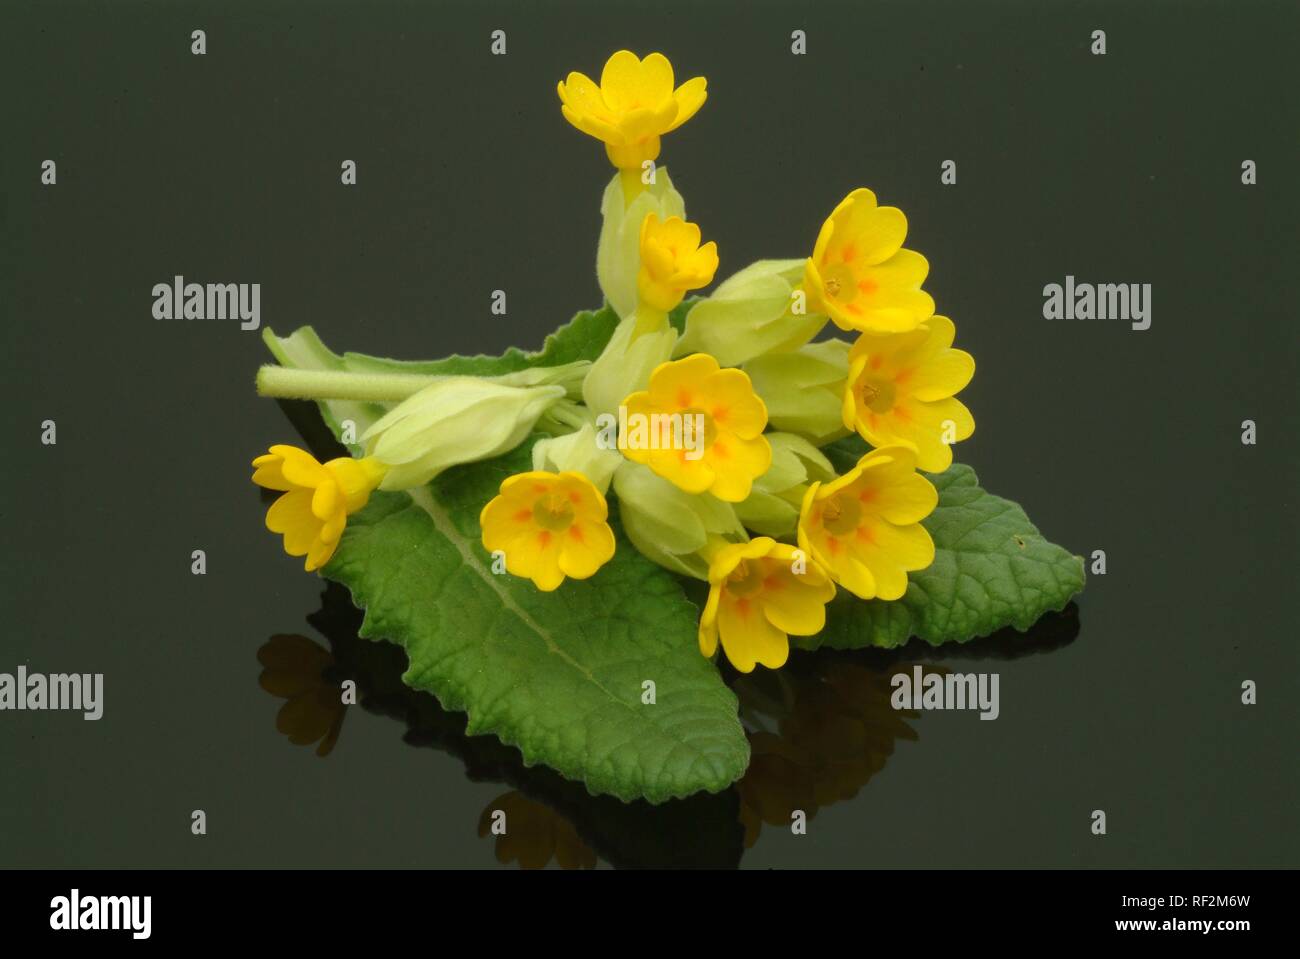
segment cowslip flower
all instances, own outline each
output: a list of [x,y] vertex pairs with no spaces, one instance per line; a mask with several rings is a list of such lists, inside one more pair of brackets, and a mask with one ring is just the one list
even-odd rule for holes
[[738,671],[749,673],[758,663],[775,670],[785,664],[789,653],[789,635],[815,635],[825,625],[825,605],[834,595],[836,588],[823,569],[791,546],[761,536],[749,542],[721,546],[711,558],[709,573],[710,592],[699,625],[698,639],[703,656],[712,657],[720,641],[726,657]]
[[804,497],[798,527],[798,544],[810,557],[827,570],[836,582],[862,599],[896,600],[906,592],[908,572],[926,568],[934,561],[935,549],[932,539],[920,521],[934,510],[938,500],[936,488],[915,470],[915,453],[907,447],[895,446],[872,451],[863,456],[852,470],[830,483],[812,483]]
[[501,483],[499,494],[486,504],[480,514],[483,547],[491,553],[503,552],[506,569],[514,575],[532,579],[539,590],[554,591],[566,578],[587,579],[613,557],[616,541],[607,520],[608,510],[604,495],[581,473],[531,471],[510,476]]
[[975,426],[972,414],[955,396],[972,378],[975,366],[972,355],[952,347],[956,327],[948,317],[933,316],[911,333],[889,336],[862,335],[849,352],[849,370],[842,402],[842,422],[877,448],[901,443],[914,449],[919,469],[939,473],[952,465],[952,443],[971,437]]
[[[748,376],[736,368],[721,369],[715,359],[707,354],[698,354],[659,365],[650,376],[648,389],[630,394],[624,401],[628,429],[621,430],[618,445],[628,459],[648,466],[652,471],[689,493],[709,492],[722,501],[737,503],[748,497],[754,480],[766,472],[771,463],[771,448],[763,433],[768,420],[765,406],[754,392]],[[694,442],[677,442],[679,437],[688,437]]]
[[284,550],[290,556],[305,556],[305,570],[312,571],[324,566],[332,556],[346,525],[346,518],[365,506],[371,493],[385,476],[385,467],[373,457],[358,459],[340,457],[322,464],[306,451],[287,445],[276,445],[251,462],[255,469],[252,479],[258,486],[285,492],[270,507],[266,516],[266,527],[273,532],[283,534]]
[[655,212],[650,212],[643,219],[640,232],[640,268],[638,274],[638,291],[641,303],[664,313],[671,311],[683,300],[686,292],[706,286],[712,281],[718,265],[717,247],[713,240],[701,245],[701,232],[699,226],[674,215],[662,220]]
[[700,227],[677,216],[662,218],[652,210],[645,214],[639,226],[636,283],[636,305],[632,312],[622,318],[600,356],[591,365],[581,388],[587,407],[599,414],[615,412],[624,398],[632,391],[644,389],[652,372],[671,357],[678,340],[677,330],[670,324],[667,313],[680,303],[687,291],[710,284],[718,264],[716,242],[701,243]]
[[651,53],[642,60],[628,50],[619,50],[606,61],[598,85],[582,73],[572,72],[557,87],[564,117],[576,128],[604,142],[610,162],[621,170],[639,170],[644,161],[657,159],[661,148],[660,137],[682,125],[698,111],[707,97],[705,77],[695,77],[675,89],[672,64],[660,53]]
[[619,175],[613,177],[604,192],[601,203],[602,223],[597,252],[597,274],[599,286],[607,301],[621,319],[631,315],[638,305],[638,277],[641,261],[641,232],[646,216],[653,211],[662,221],[674,216],[686,220],[684,197],[674,188],[666,166],[657,171],[654,183],[644,187],[630,204],[626,202]]
[[812,256],[806,261],[804,283],[810,311],[827,313],[840,329],[883,333],[906,332],[934,313],[934,300],[920,288],[928,272],[928,263],[920,253],[901,248],[908,226],[901,209],[877,206],[875,194],[863,187],[851,192],[835,209],[820,230]]

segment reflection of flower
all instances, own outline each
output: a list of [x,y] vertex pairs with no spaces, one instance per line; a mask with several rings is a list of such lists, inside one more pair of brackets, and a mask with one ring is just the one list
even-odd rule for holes
[[[854,797],[885,764],[898,739],[917,740],[917,734],[906,722],[918,718],[917,711],[892,709],[890,678],[894,672],[912,668],[908,663],[881,673],[852,662],[837,662],[811,673],[790,670],[744,677],[735,685],[745,714],[765,714],[777,720],[777,733],[761,729],[749,732],[752,756],[749,768],[737,786],[746,847],[752,847],[764,824],[789,828],[793,811],[802,810],[810,820],[820,808]],[[763,687],[763,683],[780,685],[775,695]]]
[[490,803],[479,817],[478,833],[481,838],[491,835],[494,815],[498,811],[505,814],[505,832],[496,837],[495,854],[498,862],[505,864],[515,860],[523,869],[541,869],[553,859],[561,869],[590,869],[596,866],[596,855],[579,837],[570,822],[547,806],[529,799],[517,791],[510,791]]
[[265,667],[259,679],[262,688],[273,695],[287,700],[277,714],[276,729],[296,745],[309,745],[318,741],[317,755],[323,757],[331,752],[338,739],[346,711],[340,687],[326,678],[325,673],[335,663],[332,654],[317,644],[300,635],[274,635],[258,652],[259,662]]

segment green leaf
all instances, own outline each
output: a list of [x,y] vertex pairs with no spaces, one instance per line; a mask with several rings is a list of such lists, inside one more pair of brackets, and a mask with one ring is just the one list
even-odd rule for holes
[[[499,460],[453,469],[429,486],[407,493],[377,494],[366,508],[350,518],[338,551],[322,573],[350,588],[355,603],[366,610],[360,636],[388,639],[406,648],[410,663],[403,679],[410,686],[432,692],[446,708],[468,713],[468,734],[491,732],[520,750],[526,764],[544,763],[569,778],[583,780],[592,793],[658,802],[702,791],[719,792],[742,775],[748,763],[748,746],[737,717],[737,698],[722,682],[715,666],[699,654],[696,638],[697,612],[672,576],[646,560],[620,534],[616,556],[588,581],[567,581],[554,593],[542,593],[528,580],[494,573],[479,540],[478,513],[508,474],[529,468],[529,450],[522,448]],[[655,682],[655,704],[642,704],[643,682]]]
[[[932,645],[967,642],[1011,625],[1023,633],[1047,611],[1060,611],[1084,586],[1084,560],[1045,539],[1018,505],[982,490],[973,469],[957,463],[943,473],[930,476],[940,495],[937,509],[922,522],[936,543],[936,559],[928,569],[910,574],[907,592],[898,601],[860,600],[841,590],[828,609],[827,627],[817,636],[791,638],[801,648],[898,647],[914,635]],[[866,447],[856,437],[833,443],[823,449],[841,474],[854,466]]]
[[[702,791],[718,792],[742,776],[750,750],[737,716],[737,701],[712,663],[699,654],[696,636],[698,609],[685,598],[678,580],[640,555],[622,534],[615,515],[610,517],[618,540],[616,556],[588,581],[566,581],[558,591],[542,594],[530,581],[494,573],[480,542],[478,514],[506,476],[531,467],[529,443],[502,458],[452,469],[428,486],[405,493],[376,493],[366,508],[351,517],[336,554],[322,573],[350,589],[355,604],[366,610],[361,636],[391,640],[406,649],[410,665],[403,678],[407,685],[433,693],[446,708],[467,712],[469,734],[489,732],[521,751],[525,765],[546,764],[568,778],[583,781],[591,793],[658,802]],[[548,339],[540,354],[509,351],[501,357],[454,358],[421,367],[428,372],[509,372],[522,366],[569,362],[597,355],[613,326],[611,312],[585,313]],[[356,354],[333,355],[308,327],[282,339],[268,333],[266,341],[282,364],[307,369],[356,369]],[[318,404],[337,436],[342,419],[352,418],[360,434],[374,414],[366,404],[328,402]],[[643,682],[655,681],[655,705],[642,705]]]

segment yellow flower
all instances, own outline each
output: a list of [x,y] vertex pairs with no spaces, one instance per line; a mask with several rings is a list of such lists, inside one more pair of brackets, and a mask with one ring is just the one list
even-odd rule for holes
[[641,302],[666,314],[679,304],[687,291],[701,288],[711,283],[719,263],[716,244],[712,241],[701,245],[701,231],[697,225],[673,215],[663,220],[652,211],[645,216],[640,229],[640,267],[638,275],[638,291]]
[[285,551],[290,556],[306,556],[305,569],[312,572],[326,564],[332,556],[345,527],[347,517],[365,506],[371,494],[385,475],[385,467],[371,456],[358,460],[343,456],[322,464],[307,452],[289,445],[277,445],[253,461],[253,483],[268,489],[286,491],[272,505],[266,514],[266,526],[270,531],[283,534]]
[[934,312],[934,300],[920,288],[928,272],[928,263],[920,253],[900,248],[908,230],[905,215],[895,207],[878,207],[873,192],[861,188],[853,191],[839,204],[822,226],[812,255],[806,263],[804,280],[810,312],[825,312],[841,329],[888,333],[909,331]]
[[648,390],[633,393],[624,400],[628,426],[620,433],[619,444],[626,457],[645,466],[688,493],[708,492],[727,502],[741,502],[749,495],[754,480],[767,471],[771,462],[771,448],[762,433],[767,423],[766,407],[754,392],[748,375],[737,369],[720,369],[716,359],[706,354],[698,354],[659,365],[651,375]]
[[622,50],[613,54],[604,65],[599,86],[584,74],[573,72],[558,85],[563,115],[576,128],[604,142],[610,162],[621,170],[640,169],[644,161],[657,159],[660,151],[660,136],[677,128],[691,118],[704,103],[707,95],[705,78],[697,77],[674,89],[674,74],[671,64],[662,54],[652,53],[642,60],[629,51]]
[[531,471],[510,476],[502,482],[499,493],[481,511],[482,545],[490,552],[503,551],[507,570],[517,576],[529,578],[543,591],[554,591],[566,578],[587,579],[614,556],[615,538],[607,522],[608,510],[605,498],[582,473]]
[[934,315],[913,332],[891,336],[862,335],[849,352],[849,371],[842,403],[843,424],[877,447],[899,444],[915,449],[918,467],[929,472],[942,472],[952,464],[951,444],[972,436],[975,424],[969,409],[954,396],[972,379],[975,365],[970,353],[951,348],[956,329],[950,318]]
[[788,634],[815,635],[825,625],[825,605],[833,596],[836,588],[823,569],[791,546],[762,536],[749,542],[721,546],[712,557],[709,573],[710,591],[699,625],[700,650],[707,658],[713,655],[720,639],[726,657],[738,671],[749,673],[759,663],[775,670],[785,664],[789,651]]
[[906,447],[896,446],[868,452],[851,471],[829,483],[812,483],[804,497],[798,528],[798,544],[810,557],[827,570],[835,581],[862,599],[898,600],[907,588],[907,572],[926,568],[934,561],[935,549],[929,533],[919,523],[938,505],[936,488],[915,470],[915,453]]

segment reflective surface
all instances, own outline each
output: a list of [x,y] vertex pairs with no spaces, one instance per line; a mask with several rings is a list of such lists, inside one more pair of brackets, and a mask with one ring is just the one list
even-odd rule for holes
[[[106,710],[98,723],[67,713],[0,713],[0,865],[556,865],[684,863],[767,866],[1296,864],[1298,683],[1295,291],[1296,129],[1295,4],[1060,5],[692,5],[689,17],[649,4],[545,10],[518,6],[216,6],[197,12],[125,3],[113,7],[6,5],[0,43],[6,111],[1,428],[6,440],[0,670],[103,672]],[[617,47],[666,51],[683,76],[707,75],[709,103],[666,142],[662,158],[721,257],[720,279],[758,258],[806,256],[828,211],[859,184],[907,212],[910,245],[931,261],[929,289],[978,363],[966,400],[978,429],[958,450],[989,490],[1020,502],[1046,536],[1085,556],[1104,548],[1108,561],[1067,616],[955,650],[796,657],[787,671],[738,681],[757,759],[739,788],[657,808],[592,798],[488,738],[463,736],[463,718],[402,687],[400,650],[357,640],[348,601],[282,553],[246,464],[270,443],[294,440],[313,423],[252,394],[253,371],[269,358],[257,335],[220,322],[154,321],[150,288],[179,273],[200,282],[261,282],[263,323],[281,332],[311,322],[330,346],[413,359],[533,346],[577,309],[600,302],[592,264],[608,167],[601,149],[560,118],[554,83],[573,68],[592,73]],[[886,673],[918,659],[931,669],[998,672],[1002,712],[991,723],[970,712],[895,714],[883,698]],[[1152,329],[1135,333],[1118,321],[1044,321],[1042,288],[1066,279],[1153,284]],[[501,841],[490,832],[494,809],[528,827]],[[353,678],[359,705],[335,709],[331,691]],[[1106,28],[1109,54],[1090,56],[1089,34]],[[209,33],[205,58],[188,52],[196,26]],[[38,183],[47,156],[58,160],[57,186]],[[806,836],[791,833],[790,809],[809,812]],[[809,54],[790,55],[794,28],[807,30]],[[57,446],[39,444],[43,420],[58,421]],[[502,27],[508,55],[490,56],[489,33]],[[508,291],[507,316],[488,312],[494,289]],[[344,159],[357,161],[357,187],[339,184]],[[957,185],[939,183],[943,160],[957,160]],[[1246,158],[1258,161],[1258,185],[1239,182]],[[1240,444],[1245,418],[1258,422],[1258,444]],[[192,550],[206,550],[207,575],[191,574]],[[1258,683],[1258,705],[1241,705],[1244,680]],[[1090,832],[1096,809],[1107,812],[1107,836]]]

